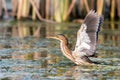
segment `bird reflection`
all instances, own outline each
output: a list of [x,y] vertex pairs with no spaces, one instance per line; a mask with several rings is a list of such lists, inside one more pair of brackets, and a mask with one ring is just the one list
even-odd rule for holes
[[[94,73],[94,70],[92,70],[94,67],[93,66],[85,66],[84,64],[83,66],[73,66],[68,68],[66,72],[65,71],[63,75],[64,77],[68,78],[66,80],[94,80],[96,78],[102,79],[103,75],[102,74],[96,74],[96,73]],[[91,68],[92,68],[92,69]]]
[[60,44],[61,50],[64,55],[65,56],[76,64],[79,65],[84,65],[95,64],[88,58],[94,56],[95,54],[96,46],[98,39],[98,33],[100,30],[101,25],[103,22],[103,16],[99,16],[94,10],[91,10],[86,16],[80,28],[77,33],[77,38],[76,45],[74,51],[71,51],[69,47],[67,46],[69,45],[68,40],[63,34],[59,34],[53,37],[50,37],[56,39],[60,41]]

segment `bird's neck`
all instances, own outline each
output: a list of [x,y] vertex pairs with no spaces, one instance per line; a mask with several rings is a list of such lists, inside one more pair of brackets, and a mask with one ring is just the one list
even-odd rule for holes
[[61,49],[61,50],[64,55],[65,56],[72,61],[74,61],[74,59],[72,55],[72,52],[68,46],[69,44],[67,40],[65,41],[61,41],[60,45]]

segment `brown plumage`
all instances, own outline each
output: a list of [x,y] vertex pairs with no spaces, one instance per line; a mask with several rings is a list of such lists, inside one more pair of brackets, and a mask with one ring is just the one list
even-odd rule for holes
[[83,23],[82,24],[80,28],[77,33],[77,38],[76,45],[74,51],[71,51],[69,47],[68,46],[68,42],[67,38],[63,35],[61,35],[61,34],[54,37],[51,37],[58,40],[60,40],[60,44],[61,50],[64,55],[65,56],[76,64],[79,65],[85,65],[94,63],[89,59],[89,57],[94,55],[95,54],[96,46],[98,35],[98,33],[100,29],[100,27],[103,21],[103,17],[98,15],[98,14],[94,12],[96,11],[91,10],[86,16]]

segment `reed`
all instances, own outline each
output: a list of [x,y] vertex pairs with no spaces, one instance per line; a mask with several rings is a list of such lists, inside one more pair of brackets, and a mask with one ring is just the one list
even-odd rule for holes
[[32,10],[32,20],[36,20],[36,13],[34,7]]
[[67,18],[68,12],[69,0],[59,0],[61,1],[57,0],[54,0],[54,18],[56,22],[61,22],[66,21],[68,17]]
[[54,22],[43,18],[39,12],[40,11],[36,8],[38,7],[36,6],[34,1],[32,0],[30,0],[30,2],[35,11],[37,16],[39,19],[40,20],[46,22],[54,23]]
[[89,0],[88,4],[89,2],[90,4],[90,9],[94,9],[95,1],[96,0]]
[[111,20],[114,20],[115,14],[115,0],[112,0],[111,5],[111,13],[110,11]]
[[43,19],[38,10],[34,0],[30,0],[31,6],[32,4],[33,9],[35,12],[37,16],[40,20],[44,20]]
[[60,4],[61,9],[61,12],[62,22],[67,20],[66,15],[67,15],[69,2],[68,0],[61,0],[61,6]]
[[64,15],[64,20],[68,19],[69,16],[72,11],[72,10],[75,5],[76,0],[72,0],[71,4],[70,4],[69,9],[67,5],[68,10],[65,11],[67,11],[65,17]]
[[[38,18],[36,17],[37,15],[34,8],[32,8],[32,20],[36,20]],[[37,11],[39,8],[39,0],[33,0],[35,5],[36,5]]]
[[16,14],[18,7],[18,0],[11,0],[12,6],[12,16],[16,16]]
[[50,5],[50,0],[46,0],[46,19],[49,19],[49,15]]
[[119,3],[120,5],[120,0],[116,0],[117,6],[117,11],[119,13],[117,13],[120,20],[120,7]]
[[18,8],[17,15],[17,19],[20,20],[22,16],[22,8],[23,0],[19,0],[18,3]]
[[97,0],[97,13],[100,15],[102,15],[103,8],[104,0]]
[[60,22],[62,22],[61,13],[61,7],[60,9],[61,0],[54,0],[54,17],[55,21]]
[[4,10],[5,14],[5,16],[7,16],[8,18],[8,14],[6,2],[5,0],[2,0],[2,6]]
[[81,13],[84,8],[84,1],[82,0],[80,0],[79,3],[79,4],[80,11]]
[[29,16],[29,12],[30,6],[29,0],[23,0],[22,9],[22,17],[28,17]]
[[[120,0],[11,0],[12,8],[12,12],[13,16],[17,16],[18,21],[19,20],[23,17],[25,18],[29,17],[33,19],[31,20],[36,20],[37,18],[41,21],[50,22],[56,21],[57,22],[61,22],[68,21],[72,16],[72,19],[80,17],[83,17],[84,15],[84,13],[88,12],[92,9],[95,9],[98,13],[100,15],[106,12],[102,12],[107,10],[103,10],[105,9],[109,10],[109,9],[111,10],[107,13],[110,13],[110,16],[111,20],[114,20],[115,16],[115,9],[118,11],[116,11],[119,18],[120,18],[120,4],[119,6]],[[1,10],[5,9],[4,10],[5,15],[9,15],[7,11],[6,2],[8,0],[0,0],[0,16],[2,16],[3,11]],[[106,3],[111,2],[110,6],[108,6],[105,8],[104,9],[104,5],[108,5],[103,3],[106,2]],[[32,12],[31,10],[32,8]],[[118,5],[115,5],[116,4]]]
[[89,4],[88,6],[88,1],[87,0],[83,0],[84,2],[87,13],[90,11]]
[[0,17],[2,17],[2,0],[0,0]]

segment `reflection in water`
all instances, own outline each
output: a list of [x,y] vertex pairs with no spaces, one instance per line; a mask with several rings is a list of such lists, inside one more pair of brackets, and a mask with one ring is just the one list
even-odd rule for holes
[[119,60],[120,54],[119,55],[120,49],[120,24],[116,23],[105,23],[101,30],[100,36],[99,39],[99,43],[98,48],[96,53],[97,53],[98,58],[92,58],[94,62],[95,61],[99,62],[101,63],[95,66],[77,66],[63,56],[59,48],[59,42],[55,40],[45,38],[51,36],[58,34],[65,34],[68,38],[69,36],[70,45],[71,49],[74,49],[74,45],[76,40],[76,33],[79,28],[79,24],[51,24],[28,22],[19,22],[15,24],[7,26],[0,26],[0,75],[0,79],[9,80],[32,80],[30,79],[37,80],[45,80],[43,79],[50,80],[61,80],[62,77],[62,80],[86,80],[107,79],[119,79],[120,73],[119,74],[120,67],[119,69],[120,63],[120,58]]
[[119,46],[120,48],[120,44],[116,44],[118,43],[119,40],[120,42],[120,35],[119,37],[120,31],[119,33],[120,28],[119,24],[112,23],[110,24],[105,24],[105,28],[104,26],[102,32],[103,35],[101,36],[103,37],[102,40],[104,40],[100,43],[103,43],[103,41],[109,42],[107,41],[113,41],[113,43],[111,42],[112,43],[111,46]]
[[[99,48],[102,54],[105,54],[100,56],[104,57],[118,57],[119,59],[120,55],[119,56],[120,48],[119,50],[120,46],[120,35],[119,37],[120,33],[120,24],[111,22],[111,24],[107,23],[108,24],[104,24],[104,27],[102,29],[99,42],[100,46],[99,44]],[[108,55],[110,56],[106,56],[106,54]]]

